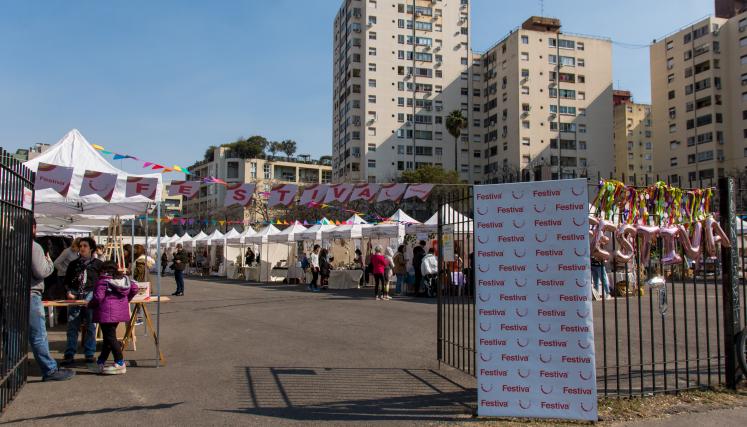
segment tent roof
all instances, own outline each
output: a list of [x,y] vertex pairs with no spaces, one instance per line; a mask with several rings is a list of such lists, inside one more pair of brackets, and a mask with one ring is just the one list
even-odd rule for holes
[[400,209],[398,209],[393,215],[388,218],[385,222],[389,222],[405,224],[419,224],[421,223],[410,216]]
[[299,223],[297,222],[282,231],[276,234],[268,236],[268,241],[275,242],[293,242],[296,238],[298,233],[302,233],[308,229]]
[[280,233],[280,230],[275,227],[274,225],[270,224],[263,228],[254,235],[249,237],[244,240],[254,243],[263,243],[268,241],[268,236],[275,234]]
[[223,236],[225,240],[231,239],[234,238],[240,238],[241,234],[234,228],[233,228]]
[[310,240],[317,241],[322,239],[322,232],[330,230],[336,228],[336,226],[332,224],[317,224],[300,233],[296,234],[296,240]]
[[[38,190],[35,195],[35,205],[34,210],[36,214],[51,214],[55,215],[76,214],[84,214],[111,216],[132,214],[145,212],[148,206],[161,199],[162,187],[162,177],[160,173],[143,175],[129,174],[111,165],[99,152],[94,149],[76,128],[69,132],[59,141],[39,156],[23,164],[36,173],[40,163],[75,168],[67,197],[63,196],[51,189]],[[117,174],[117,182],[111,201],[107,202],[97,195],[79,196],[85,170]],[[143,196],[125,197],[127,176],[133,176],[158,178],[158,186],[156,190],[155,201],[150,200]]]
[[355,214],[349,218],[344,222],[347,224],[351,223],[354,224],[368,224],[366,221],[356,214]]
[[370,224],[365,223],[361,224],[349,224],[338,226],[332,229],[322,232],[323,239],[333,239],[337,238],[344,239],[361,238],[363,235],[362,229],[368,227],[372,227]]
[[213,240],[221,240],[225,237],[224,236],[220,231],[216,229],[204,240],[209,244],[211,244]]

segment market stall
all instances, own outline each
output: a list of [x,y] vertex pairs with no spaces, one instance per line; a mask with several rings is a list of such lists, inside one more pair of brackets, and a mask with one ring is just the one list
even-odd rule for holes
[[299,234],[307,230],[300,222],[296,222],[291,225],[279,233],[268,236],[268,242],[277,243],[281,243],[287,246],[287,256],[284,264],[273,266],[271,273],[271,277],[272,281],[283,280],[290,283],[292,280],[303,281],[303,271],[299,264],[298,252],[300,244],[300,250],[303,251],[303,244]]
[[[353,215],[342,225],[338,226],[333,229],[322,232],[322,239],[330,243],[329,251],[334,260],[332,265],[336,268],[330,273],[329,284],[330,288],[335,289],[345,286],[349,282],[348,275],[355,275],[362,276],[362,272],[354,268],[353,264],[355,249],[360,248],[362,244],[363,233],[363,229],[373,226],[369,224],[358,215]],[[342,273],[342,271],[348,271],[351,273]]]
[[254,235],[247,238],[246,241],[259,246],[259,250],[257,254],[259,260],[257,266],[245,267],[245,276],[248,280],[270,282],[271,278],[270,273],[272,266],[282,259],[286,251],[284,245],[269,243],[268,237],[281,232],[274,225],[270,224],[263,228]]

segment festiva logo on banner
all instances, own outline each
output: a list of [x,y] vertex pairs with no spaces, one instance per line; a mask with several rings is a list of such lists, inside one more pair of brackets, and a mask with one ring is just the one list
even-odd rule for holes
[[112,200],[113,193],[116,187],[117,175],[113,174],[86,170],[81,185],[80,196],[97,195],[108,202]]
[[386,201],[393,201],[397,202],[402,199],[406,190],[407,190],[408,184],[399,184],[395,183],[393,184],[386,184],[382,185],[377,201],[379,202]]
[[126,197],[143,196],[150,200],[155,200],[158,183],[158,178],[136,177],[128,176],[126,187]]
[[224,202],[224,206],[229,206],[237,204],[243,206],[247,206],[251,201],[257,184],[243,183],[236,183],[226,185],[226,193]]
[[66,197],[70,186],[74,169],[71,167],[58,166],[44,163],[39,163],[35,180],[35,190],[51,189]]
[[293,184],[280,184],[282,185],[277,185],[272,188],[268,202],[268,207],[272,207],[280,205],[287,206],[294,202],[295,197],[298,189],[297,185]]
[[172,181],[170,184],[168,194],[170,196],[174,196],[181,195],[189,199],[195,197],[199,191],[201,183],[198,181]]

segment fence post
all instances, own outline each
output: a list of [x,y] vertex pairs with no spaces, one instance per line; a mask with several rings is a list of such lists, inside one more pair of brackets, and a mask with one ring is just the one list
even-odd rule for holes
[[[437,357],[440,370],[441,362],[443,359],[443,305],[444,302],[442,296],[440,278],[436,280],[437,306]],[[438,255],[438,268],[440,269],[443,261],[442,248],[443,243],[442,238],[444,215],[442,207],[445,203],[444,196],[440,195],[438,200],[437,217]],[[416,284],[415,290],[420,286],[420,284]],[[419,268],[419,266],[414,266],[415,268]]]
[[720,177],[718,182],[720,222],[722,227],[731,242],[731,247],[727,248],[721,247],[723,318],[723,334],[725,358],[725,371],[726,387],[735,389],[738,381],[735,336],[740,330],[738,278],[737,270],[738,262],[738,251],[736,221],[736,212],[734,182],[733,177]]

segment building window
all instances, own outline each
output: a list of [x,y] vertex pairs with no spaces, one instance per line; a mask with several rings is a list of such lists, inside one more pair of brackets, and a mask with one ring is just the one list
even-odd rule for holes
[[522,61],[529,61],[529,53],[525,52],[521,52],[520,57]]
[[522,35],[521,38],[521,43],[524,44],[529,44],[529,37],[525,35]]
[[673,49],[673,40],[672,42],[671,40],[666,43],[666,50],[668,51],[672,49]]
[[376,168],[376,160],[374,159],[368,159],[367,165],[368,163],[368,168]]
[[670,70],[674,68],[674,59],[672,58],[668,58],[667,61],[667,69]]
[[530,138],[526,137],[525,137],[523,138],[522,138],[521,142],[523,146],[530,146]]
[[576,42],[577,50],[582,51],[586,50],[585,49],[585,44],[582,42]]
[[368,82],[368,87],[373,88],[377,87],[376,86],[376,80],[374,79],[369,79]]
[[678,161],[677,157],[671,157],[670,160],[670,167],[673,167],[678,165]]
[[369,41],[370,40],[376,40],[377,36],[376,32],[370,31],[368,34]]
[[369,16],[368,19],[368,23],[369,25],[373,25],[377,23],[377,19],[376,16]]
[[370,136],[376,136],[376,128],[374,127],[370,127],[368,128],[367,129],[367,135]]
[[369,63],[368,66],[368,71],[373,72],[377,71],[376,70],[376,63]]
[[675,90],[670,90],[668,93],[668,99],[670,100],[675,98]]
[[529,93],[529,87],[525,86],[522,86],[521,89],[521,94],[528,95]]
[[239,163],[237,162],[227,162],[227,167],[226,178],[229,179],[238,179],[239,177]]
[[671,84],[674,80],[674,74],[669,74],[667,78],[668,83]]
[[368,51],[369,56],[376,56],[376,48],[374,47],[370,47],[369,46]]

